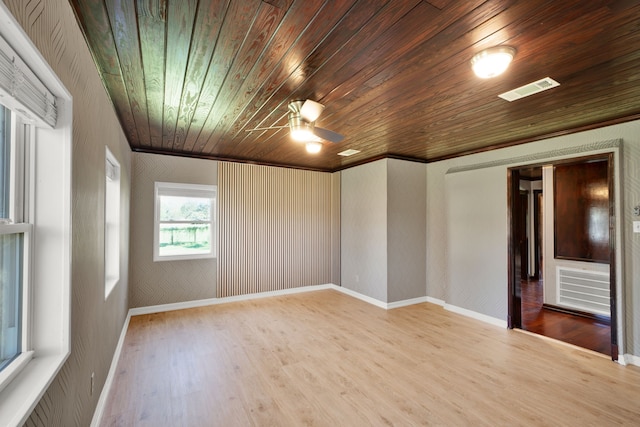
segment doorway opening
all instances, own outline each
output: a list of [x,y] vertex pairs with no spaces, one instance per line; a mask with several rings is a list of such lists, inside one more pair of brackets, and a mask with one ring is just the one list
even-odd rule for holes
[[509,261],[509,308],[508,327],[521,329],[563,341],[608,355],[617,360],[615,249],[613,240],[615,221],[613,154],[595,156],[513,168],[508,170]]

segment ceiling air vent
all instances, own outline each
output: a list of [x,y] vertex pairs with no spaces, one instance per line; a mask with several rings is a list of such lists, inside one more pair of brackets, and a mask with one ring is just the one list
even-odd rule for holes
[[343,151],[337,154],[339,155],[342,156],[350,156],[356,154],[360,152],[359,150],[350,149]]
[[530,83],[510,91],[497,95],[501,98],[511,102],[512,101],[532,95],[560,85],[559,83],[552,79],[548,77],[542,79],[532,83]]

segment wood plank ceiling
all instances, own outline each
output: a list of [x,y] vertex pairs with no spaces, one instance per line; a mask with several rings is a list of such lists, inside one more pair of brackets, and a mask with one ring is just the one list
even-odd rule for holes
[[[377,158],[391,157],[433,161],[640,117],[640,1],[531,0],[523,1],[439,0],[70,0],[97,66],[133,150],[333,171]],[[247,132],[250,128],[286,125],[288,101],[312,99],[327,106],[316,124],[346,135],[340,144],[324,143],[320,154],[307,154],[303,144],[291,141],[287,129]],[[503,76],[484,80],[474,76],[468,63],[475,53],[498,44],[517,48],[515,60]],[[559,87],[510,103],[496,95],[548,76],[561,83]],[[362,151],[348,158],[336,154],[349,148]]]

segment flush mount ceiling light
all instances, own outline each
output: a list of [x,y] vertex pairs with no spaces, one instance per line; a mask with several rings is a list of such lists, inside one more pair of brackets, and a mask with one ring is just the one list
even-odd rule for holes
[[312,142],[314,141],[310,142],[306,142],[306,151],[311,154],[315,154],[320,152],[322,147],[322,144],[318,142]]
[[516,51],[514,48],[507,46],[497,46],[482,51],[473,56],[471,60],[471,65],[474,72],[479,78],[489,78],[497,76],[503,73],[508,67],[514,56]]

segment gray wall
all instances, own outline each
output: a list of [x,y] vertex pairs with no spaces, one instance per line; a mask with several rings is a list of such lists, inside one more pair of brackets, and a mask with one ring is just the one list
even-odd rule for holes
[[341,171],[341,286],[383,302],[387,301],[387,160],[382,160]]
[[388,264],[388,281],[387,302],[401,301],[425,296],[426,264],[426,164],[416,163],[392,159],[387,159],[387,220]]
[[342,286],[385,303],[395,302],[425,296],[426,254],[426,168],[425,164],[391,159],[385,159],[341,171],[341,244]]
[[[447,221],[446,225],[447,233],[446,246],[449,252],[448,263],[448,274],[450,281],[443,299],[450,304],[501,319],[507,319],[507,297],[506,288],[507,272],[505,268],[507,236],[507,213],[506,172],[501,168],[489,168],[480,170],[447,175],[445,180]],[[501,180],[505,182],[504,186],[494,185]],[[429,264],[430,269],[439,267]]]
[[[96,404],[108,372],[116,345],[126,317],[128,306],[128,262],[130,173],[130,150],[71,9],[68,0],[4,0],[4,2],[55,72],[73,96],[72,223],[72,244],[71,355],[32,413],[26,424],[30,426],[86,426],[90,424]],[[104,295],[104,238],[105,144],[110,148],[121,164],[121,280],[105,302]],[[95,372],[95,393],[90,393],[91,372]]]
[[[561,150],[621,138],[622,142],[622,238],[623,242],[625,318],[622,323],[626,326],[626,353],[640,355],[640,328],[636,319],[640,314],[640,234],[632,234],[632,221],[640,219],[632,215],[633,206],[640,204],[640,120],[627,123],[474,155],[427,164],[427,295],[484,314],[506,320],[506,279],[507,263],[506,240],[506,165],[474,171],[446,175],[449,168],[497,161],[522,156],[537,156],[541,153],[549,153],[549,159]],[[476,248],[472,255],[460,255],[467,243]],[[458,191],[470,195],[468,202],[457,196]],[[470,267],[460,263],[466,259],[475,259]],[[488,238],[491,243],[486,248],[480,243]],[[469,268],[469,273],[459,272],[455,268]],[[484,265],[476,257],[490,262]],[[471,226],[471,219],[477,226]]]
[[212,298],[216,297],[216,259],[205,259],[153,262],[154,222],[154,185],[155,181],[183,183],[216,185],[218,162],[209,160],[184,158],[180,157],[140,153],[133,153],[132,170],[133,168],[131,219],[131,240],[130,244],[131,258],[130,272],[131,278],[130,295],[130,307],[141,307]]

